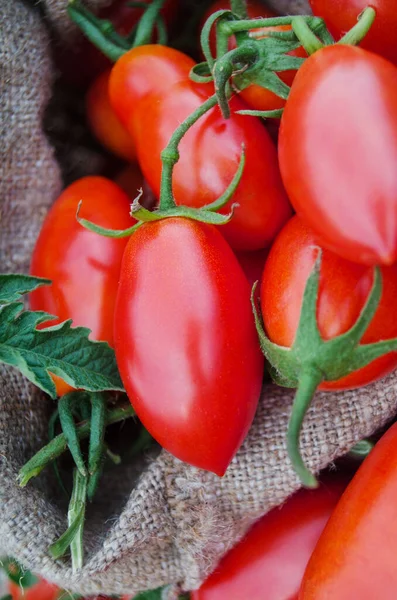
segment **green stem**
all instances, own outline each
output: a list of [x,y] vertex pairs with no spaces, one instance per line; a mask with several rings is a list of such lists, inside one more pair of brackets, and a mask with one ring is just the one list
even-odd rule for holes
[[376,13],[375,9],[371,7],[367,7],[361,14],[358,19],[358,23],[338,41],[338,44],[356,45],[360,43],[365,37],[373,24],[376,17]]
[[230,0],[231,10],[239,19],[248,19],[248,15],[247,4],[245,0]]
[[91,393],[91,400],[92,405],[91,416],[91,426],[89,446],[88,469],[91,476],[99,469],[104,450],[105,425],[106,413],[106,395],[102,393]]
[[176,204],[173,196],[172,185],[172,176],[174,167],[179,159],[179,154],[178,147],[181,140],[190,128],[203,116],[217,104],[218,100],[216,93],[205,102],[196,109],[174,132],[167,146],[161,153],[162,166],[161,185],[159,210],[165,210],[176,207]]
[[[40,450],[21,468],[18,477],[20,487],[26,486],[30,479],[36,476],[51,462],[59,457],[67,448],[67,442],[64,434],[60,434]],[[134,416],[135,412],[131,405],[120,408],[115,408],[107,413],[106,422],[106,426],[123,421],[130,417]],[[86,422],[77,426],[77,435],[80,440],[88,437],[90,433],[90,423]]]
[[364,460],[371,452],[375,446],[374,442],[367,439],[363,439],[355,444],[350,450],[347,455],[348,457],[360,460]]
[[299,380],[299,384],[296,393],[288,426],[287,441],[287,447],[289,456],[295,471],[305,487],[314,488],[318,486],[317,480],[307,468],[304,463],[299,448],[300,434],[304,418],[306,414],[316,390],[323,378],[321,373],[315,366],[309,365],[302,371]]
[[85,509],[86,504],[87,478],[81,475],[78,469],[74,469],[73,478],[73,489],[68,511],[68,524],[70,528],[78,519],[79,523],[75,536],[71,542],[70,546],[72,562],[72,571],[75,572],[83,567],[83,536]]
[[[269,27],[274,27],[280,25],[291,25],[296,16],[283,16],[285,17],[280,17],[257,19],[252,19],[237,21],[229,21],[226,26],[229,31],[229,35],[242,31],[249,31],[252,29],[264,28]],[[301,18],[307,23],[310,28],[323,23],[323,21],[320,17],[302,16]]]
[[76,401],[79,402],[82,394],[76,390],[65,395],[59,400],[58,405],[59,417],[63,433],[64,433],[70,453],[71,453],[77,467],[84,477],[87,473],[80,446],[80,442],[77,434],[75,421],[73,415],[73,408]]
[[153,0],[147,7],[143,15],[140,20],[136,32],[133,47],[149,44],[153,38],[153,34],[156,24],[157,19],[160,11],[164,3],[164,0]]
[[297,16],[292,19],[292,28],[299,40],[309,56],[313,54],[324,47],[323,43],[322,43],[312,31],[303,17]]

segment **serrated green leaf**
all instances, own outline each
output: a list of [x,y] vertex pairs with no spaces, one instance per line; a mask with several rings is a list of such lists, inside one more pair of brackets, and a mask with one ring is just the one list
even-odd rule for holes
[[56,374],[73,387],[90,391],[118,390],[123,391],[113,349],[105,342],[92,341],[88,339],[91,330],[81,327],[72,328],[70,320],[42,330],[35,329],[39,324],[55,317],[43,312],[22,311],[22,303],[12,303],[0,308],[0,362],[16,367],[31,381],[53,398],[57,397],[54,383],[49,373]]
[[20,301],[23,295],[32,291],[44,285],[51,285],[51,280],[20,274],[0,274],[0,304],[7,304]]

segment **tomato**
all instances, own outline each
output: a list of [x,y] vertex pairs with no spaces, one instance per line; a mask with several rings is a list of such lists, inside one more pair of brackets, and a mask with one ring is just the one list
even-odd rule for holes
[[397,573],[395,566],[395,558],[397,550],[397,506],[395,500],[397,492],[397,426],[395,423],[380,440],[361,466],[340,500],[316,546],[305,573],[299,598],[303,600],[326,600],[333,598],[340,600],[350,600],[355,597],[364,600],[373,600],[377,598],[384,600],[394,600],[396,596]]
[[[241,180],[232,200],[239,205],[231,222],[222,227],[222,233],[234,248],[244,250],[255,250],[269,245],[276,234],[292,213],[281,182],[275,149],[265,128],[257,118],[238,115],[233,112],[246,106],[235,96],[231,102],[232,114],[229,120],[222,119],[218,106],[211,110],[190,129],[180,143],[180,159],[174,170],[173,181],[173,190],[176,203],[198,208],[213,201],[225,191],[237,170],[243,146],[245,146],[246,164]],[[188,72],[194,63],[182,54],[174,50],[152,46],[147,46],[130,51],[117,62],[112,72],[109,87],[112,105],[132,136],[136,145],[138,159],[144,175],[157,197],[160,191],[161,165],[160,153],[165,148],[177,126],[206,100],[213,92],[213,86],[193,83],[189,80]],[[221,211],[230,212],[230,202]]]
[[369,6],[373,7],[376,11],[376,19],[369,32],[361,43],[361,47],[376,53],[397,64],[397,45],[396,41],[397,19],[397,14],[395,0],[331,0],[309,0],[310,4],[315,15],[323,17],[332,34],[338,39],[356,24],[358,16],[363,10]]
[[[66,83],[79,88],[85,89],[104,71],[112,66],[112,62],[86,38],[81,35],[74,40],[73,45],[63,46],[55,46],[55,55],[56,63]],[[129,0],[110,0],[98,13],[99,17],[111,21],[117,33],[126,37],[136,25],[143,14],[143,8],[138,6],[130,6]],[[166,26],[170,28],[177,15],[180,0],[165,0],[161,13],[164,18]],[[152,0],[142,0],[145,4],[149,4]]]
[[[73,319],[73,326],[84,326],[90,328],[92,339],[106,341],[113,346],[113,316],[122,256],[128,240],[106,238],[83,228],[76,220],[76,212],[79,201],[83,200],[80,216],[107,228],[122,229],[130,227],[135,222],[129,215],[130,198],[115,184],[105,178],[93,176],[78,180],[64,190],[49,211],[44,222],[34,249],[31,265],[31,274],[52,280],[52,285],[39,288],[30,294],[30,305],[32,310],[43,310],[57,316],[57,319],[47,323],[53,325],[67,319]],[[58,394],[61,395],[72,388],[56,377]]]
[[281,507],[277,507],[264,516],[251,528],[243,539],[223,558],[218,566],[198,591],[192,593],[192,600],[273,600],[296,600],[305,568],[317,541],[325,525],[345,487],[345,481],[329,480],[314,491],[302,490],[294,495]]
[[313,228],[321,245],[352,261],[367,264],[391,264],[397,260],[397,171],[395,167],[397,155],[397,68],[382,58],[359,48],[341,45],[324,48],[310,57],[300,69],[294,83],[282,118],[279,139],[279,160],[284,183],[296,212]]
[[8,588],[13,600],[56,600],[59,598],[61,590],[54,584],[52,584],[41,578],[39,582],[28,588],[23,589],[21,586],[16,584],[11,581],[8,582]]
[[[240,96],[248,106],[256,110],[266,111],[279,109],[284,107],[286,101],[270,91],[256,84],[252,84],[240,92]],[[275,17],[274,13],[267,8],[260,2],[249,2],[247,7],[248,9],[248,15],[250,19],[257,18],[266,18]],[[231,8],[229,0],[217,0],[208,10],[205,17],[204,23],[210,15],[219,10]],[[263,32],[263,34],[255,39],[262,39],[266,37],[266,33],[270,31],[286,31],[291,29],[291,26],[275,26],[271,27],[254,29],[255,32]],[[296,73],[293,69],[278,74],[283,82],[291,86]],[[211,32],[210,45],[214,57],[216,54],[216,32],[214,27]],[[303,57],[307,57],[307,52],[301,47],[287,54],[292,56]],[[229,45],[230,50],[236,47],[236,43],[234,38],[230,38]]]
[[110,73],[110,69],[100,75],[92,84],[86,96],[86,113],[88,122],[92,131],[98,140],[111,152],[127,161],[133,161],[136,155],[132,139],[119,120],[113,110],[108,97],[108,84]]
[[[261,289],[261,305],[265,328],[269,339],[280,346],[291,347],[294,341],[300,316],[303,294],[307,281],[319,252],[319,247],[313,233],[298,216],[294,216],[284,228],[277,238],[269,254],[264,270]],[[356,321],[365,303],[373,283],[373,268],[347,261],[324,249],[322,256],[317,314],[319,331],[324,340],[329,340],[347,331]],[[362,343],[371,343],[397,337],[397,316],[395,299],[397,292],[397,265],[381,268],[383,279],[383,291],[377,311],[362,339]],[[397,353],[393,352],[377,359],[365,367],[336,381],[323,382],[319,389],[340,390],[363,386],[384,376],[397,367]]]
[[263,362],[250,306],[248,282],[232,251],[216,227],[183,218],[167,218],[142,225],[131,237],[124,255],[116,304],[114,337],[116,356],[122,380],[130,400],[144,426],[163,447],[178,458],[193,465],[222,475],[245,437],[251,424],[260,394],[263,372]]

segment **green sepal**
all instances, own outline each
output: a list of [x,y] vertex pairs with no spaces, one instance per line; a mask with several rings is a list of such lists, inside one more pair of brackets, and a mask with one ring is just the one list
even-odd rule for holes
[[213,81],[213,76],[207,62],[205,61],[193,66],[189,74],[189,77],[193,82],[202,84],[207,83]]
[[161,211],[162,210],[149,211],[140,205],[136,204],[134,208],[134,216],[143,222],[151,222],[170,218],[179,217],[186,218],[200,222],[216,225],[223,225],[229,222],[232,218],[237,204],[232,204],[230,212],[225,215],[212,212],[212,210],[206,210],[205,208],[197,209],[184,206],[179,206]]
[[23,295],[29,293],[38,288],[45,285],[51,285],[51,281],[47,279],[20,274],[0,274],[0,305],[21,301]]
[[224,21],[233,20],[235,18],[233,14],[230,10],[219,10],[210,15],[210,16],[205,23],[201,31],[200,40],[201,47],[206,60],[209,66],[211,72],[215,62],[215,59],[212,55],[210,44],[210,40],[211,30],[215,23],[220,19],[222,19],[222,24]]
[[358,442],[351,448],[347,454],[348,457],[353,459],[363,461],[371,453],[375,446],[375,443],[368,439],[363,439]]
[[135,32],[133,47],[135,47],[151,43],[156,22],[159,16],[160,11],[164,4],[165,0],[152,0],[152,2],[148,4],[144,13],[139,22]]
[[[80,200],[77,208],[76,215],[76,219],[82,227],[88,230],[103,236],[117,239],[131,236],[139,227],[142,223],[136,223],[129,228],[122,230],[116,230],[105,228],[83,218],[79,217],[80,209],[81,211],[82,201]],[[143,195],[143,190],[141,189],[138,196],[139,198]]]
[[271,110],[267,111],[253,110],[247,109],[236,111],[236,114],[239,114],[248,116],[252,116],[266,119],[268,118],[272,118],[279,119],[282,117],[284,110],[283,108],[279,109]]
[[255,305],[255,286],[251,297],[256,326],[262,350],[271,366],[271,374],[278,384],[287,387],[296,387],[297,391],[292,411],[287,438],[288,451],[292,462],[304,485],[314,488],[315,480],[303,463],[298,446],[301,426],[316,389],[322,381],[336,381],[367,365],[377,358],[397,349],[397,338],[370,344],[360,344],[362,338],[376,313],[382,295],[382,276],[379,268],[375,267],[373,285],[365,304],[355,324],[347,332],[328,341],[323,340],[318,329],[317,316],[317,305],[321,256],[320,252],[306,285],[304,292],[300,318],[294,342],[291,348],[284,348],[271,342],[264,331],[263,324]]
[[25,589],[32,587],[38,583],[39,579],[30,571],[21,566],[14,558],[10,557],[0,558],[0,565],[4,570],[9,580],[15,584]]
[[22,303],[13,303],[0,307],[0,362],[17,368],[32,382],[55,399],[57,390],[49,372],[58,375],[73,387],[94,391],[113,390],[124,391],[118,370],[113,349],[105,342],[90,341],[89,336],[91,330],[81,327],[72,328],[71,320],[41,330],[35,329],[41,324],[57,317],[41,311],[23,311]]

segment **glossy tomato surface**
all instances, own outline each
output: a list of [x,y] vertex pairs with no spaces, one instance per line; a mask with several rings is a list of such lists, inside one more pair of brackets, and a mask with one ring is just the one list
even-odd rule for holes
[[[261,289],[261,305],[265,328],[270,339],[275,343],[290,348],[294,341],[299,321],[304,289],[319,252],[319,247],[313,233],[298,216],[294,216],[284,228],[277,238],[269,254],[264,270]],[[324,249],[322,256],[317,314],[318,328],[323,339],[328,340],[345,332],[356,322],[368,296],[373,282],[373,268],[347,261]],[[362,339],[362,343],[372,343],[391,338],[397,337],[397,310],[395,300],[397,292],[397,264],[390,267],[382,267],[383,289],[380,303],[374,317]],[[397,367],[397,353],[393,352],[379,358],[360,370],[350,374],[340,380],[321,384],[320,389],[333,389],[340,390],[365,385],[382,377]]]
[[361,47],[376,53],[397,64],[397,45],[396,41],[397,21],[397,13],[395,0],[331,0],[309,0],[311,6],[314,14],[323,17],[327,25],[337,40],[357,23],[357,19],[363,10],[369,6],[376,10],[376,17],[374,23],[365,38],[360,44]]
[[296,211],[314,230],[321,245],[352,261],[367,264],[391,264],[397,260],[397,171],[395,167],[397,156],[397,68],[386,60],[362,49],[349,46],[331,46],[318,51],[308,59],[298,72],[282,118],[279,139],[279,160],[284,183],[290,199]]
[[[265,128],[257,118],[238,115],[234,112],[246,106],[235,96],[231,102],[232,114],[230,119],[224,120],[218,107],[211,110],[190,129],[180,143],[180,159],[174,170],[173,189],[176,203],[198,208],[213,201],[225,191],[237,171],[243,147],[245,147],[246,163],[241,181],[232,199],[221,211],[229,213],[232,202],[239,204],[231,221],[222,228],[222,233],[235,249],[255,250],[269,245],[276,234],[292,213],[282,184],[278,167],[276,150]],[[196,84],[189,80],[188,73],[192,65],[189,59],[174,50],[164,49],[162,54],[157,47],[147,46],[149,59],[145,60],[145,47],[131,51],[114,66],[110,81],[110,94],[112,105],[134,138],[139,162],[144,175],[155,194],[159,196],[161,175],[161,152],[167,145],[175,129],[213,93],[213,86]],[[161,73],[169,70],[171,81]]]
[[[106,178],[92,176],[78,180],[65,189],[50,209],[44,222],[34,249],[31,265],[31,274],[49,279],[54,283],[39,289],[30,294],[30,305],[33,310],[43,310],[58,317],[47,324],[52,325],[71,318],[74,326],[84,326],[90,328],[92,339],[106,341],[113,346],[113,317],[122,257],[128,239],[106,238],[83,228],[76,220],[77,204],[82,201],[80,216],[104,227],[116,229],[124,229],[133,225],[134,221],[129,215],[130,198],[115,184]],[[59,383],[57,392],[62,393],[66,389]]]
[[317,541],[325,525],[344,489],[345,482],[334,479],[321,484],[320,488],[314,491],[302,490],[287,500],[285,504],[274,509],[262,518],[251,528],[243,539],[222,559],[219,565],[198,591],[192,593],[192,600],[296,600],[305,568]]
[[123,260],[115,314],[115,343],[116,357],[122,379],[129,398],[143,424],[162,446],[181,460],[222,475],[242,442],[251,424],[260,394],[263,372],[263,361],[256,333],[249,297],[249,285],[231,249],[215,227],[183,218],[168,218],[144,225],[130,238]]
[[61,590],[54,584],[48,582],[41,578],[38,582],[31,587],[23,589],[20,585],[18,585],[11,581],[8,582],[8,587],[12,600],[57,600],[61,594]]
[[89,90],[86,97],[86,115],[91,130],[97,139],[111,152],[129,162],[134,160],[136,155],[134,145],[131,136],[124,127],[115,113],[110,103],[108,92],[108,85],[110,74],[110,69],[103,73],[94,81]]
[[394,600],[396,596],[397,573],[396,568],[397,536],[397,506],[395,500],[397,492],[397,427],[395,423],[386,433],[368,456],[347,488],[331,517],[313,553],[305,573],[299,598],[301,600],[326,600],[330,599],[349,600],[356,598],[363,600],[374,600],[380,597],[384,600]]

